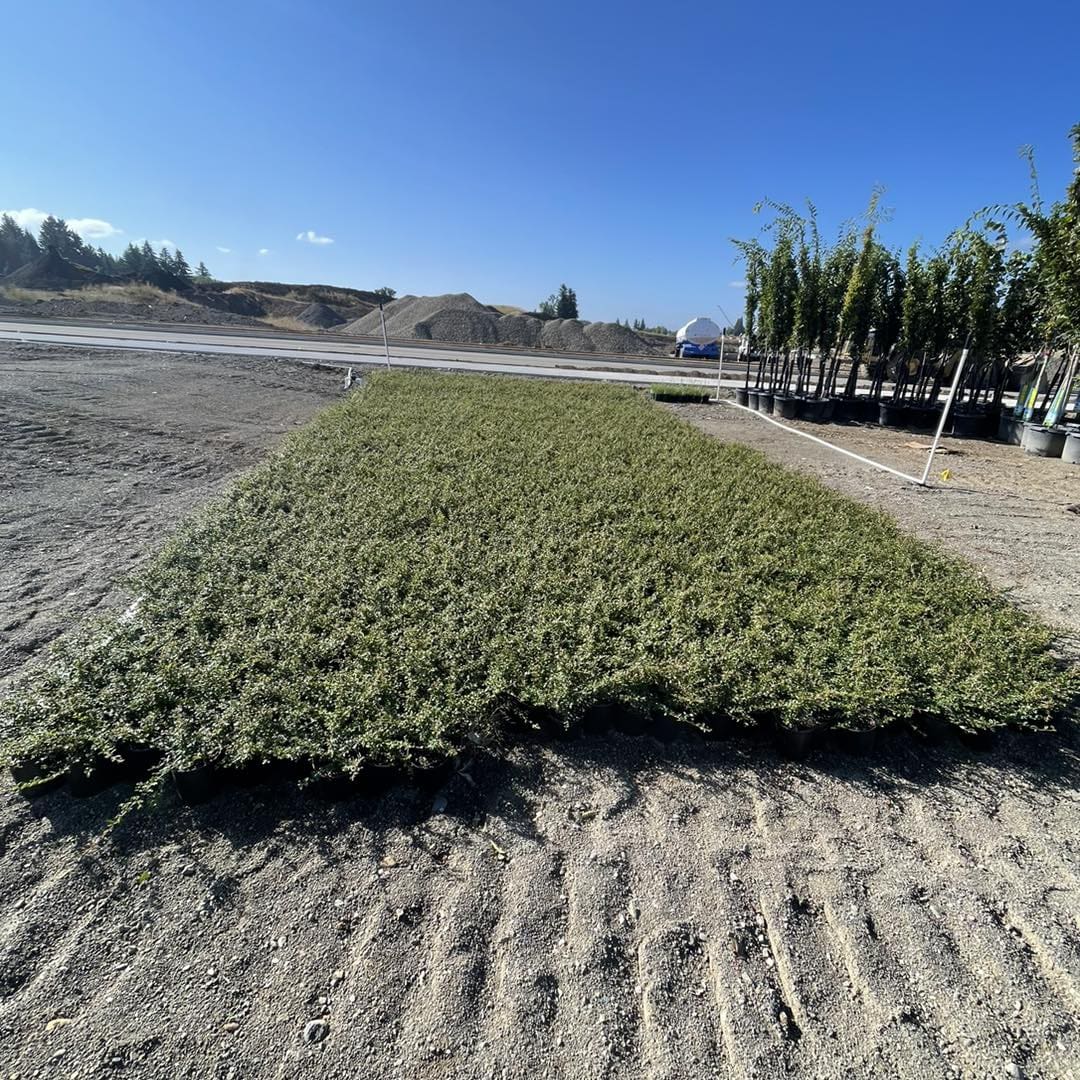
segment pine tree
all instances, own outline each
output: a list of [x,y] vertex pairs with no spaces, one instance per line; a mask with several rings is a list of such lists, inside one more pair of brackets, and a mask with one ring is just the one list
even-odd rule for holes
[[173,274],[186,284],[190,284],[192,279],[192,272],[181,250],[177,248],[173,256],[171,263],[171,270]]
[[171,254],[166,246],[162,245],[157,256],[157,262],[159,267],[165,272],[175,274],[175,257]]
[[14,271],[37,256],[40,250],[34,236],[27,230],[19,226],[11,215],[5,214],[0,219],[0,277]]
[[564,283],[560,285],[558,292],[555,298],[555,312],[557,317],[563,319],[575,319],[579,318],[577,300],[575,292]]
[[201,283],[210,282],[212,278],[208,269],[203,261],[200,261],[196,269],[195,280]]

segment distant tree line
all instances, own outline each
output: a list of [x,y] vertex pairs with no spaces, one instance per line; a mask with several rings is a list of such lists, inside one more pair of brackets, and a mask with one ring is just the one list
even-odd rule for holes
[[68,261],[106,275],[132,277],[152,282],[174,277],[185,285],[213,280],[206,266],[201,260],[194,273],[179,248],[171,251],[163,245],[156,254],[148,240],[139,245],[130,243],[119,257],[89,244],[62,219],[50,215],[42,223],[36,237],[27,229],[21,226],[8,214],[0,215],[0,277],[10,273],[52,248]]
[[628,320],[623,321],[617,318],[616,325],[624,325],[636,331],[650,333],[660,335],[670,335],[674,332],[665,326],[658,324],[654,326],[649,326],[644,318],[639,318],[632,321]]

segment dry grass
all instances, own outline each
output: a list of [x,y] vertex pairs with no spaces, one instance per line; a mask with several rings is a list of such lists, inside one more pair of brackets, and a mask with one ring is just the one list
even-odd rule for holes
[[524,314],[524,309],[513,305],[492,305],[497,311],[504,315],[519,315]]
[[140,283],[128,283],[116,285],[91,285],[76,289],[47,290],[12,287],[0,288],[0,294],[7,299],[19,302],[34,302],[61,299],[73,299],[89,302],[139,303],[193,303],[178,294],[167,292],[151,285]]
[[291,316],[268,315],[259,318],[259,322],[265,323],[280,329],[302,333],[317,333],[320,329],[303,322]]

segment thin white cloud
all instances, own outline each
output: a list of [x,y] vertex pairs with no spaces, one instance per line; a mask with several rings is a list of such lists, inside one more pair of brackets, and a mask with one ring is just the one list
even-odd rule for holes
[[159,249],[162,247],[170,248],[175,250],[177,246],[174,242],[166,238],[162,239],[149,241],[155,249]]
[[0,214],[5,214],[13,218],[19,226],[35,232],[39,229],[41,224],[49,215],[45,212],[32,208],[27,208],[20,210],[8,210],[0,211]]
[[270,249],[266,248],[261,248],[257,251],[259,256],[265,256],[270,253]]
[[[85,239],[105,239],[123,234],[123,230],[105,220],[96,218],[82,218],[78,219],[67,219],[67,225],[75,232]],[[43,221],[50,215],[35,208],[26,208],[19,210],[0,211],[0,214],[7,214],[13,218],[18,225],[34,232],[38,231]]]
[[746,280],[736,280],[734,281],[729,281],[728,288],[736,290],[744,290],[746,287]]
[[123,234],[123,230],[116,227],[109,222],[101,219],[90,218],[82,219],[69,219],[68,226],[85,239],[105,239]]
[[335,243],[332,237],[317,235],[314,230],[309,229],[298,233],[296,239],[299,241],[309,243],[315,245],[327,245]]
[[231,254],[231,249],[227,247],[218,245],[216,249],[219,253],[226,254]]

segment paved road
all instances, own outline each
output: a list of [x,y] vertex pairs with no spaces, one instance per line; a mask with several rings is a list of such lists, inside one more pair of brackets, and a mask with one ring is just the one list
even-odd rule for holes
[[[0,340],[158,351],[213,353],[293,359],[344,366],[381,365],[387,363],[382,345],[366,341],[326,340],[313,335],[252,333],[227,329],[160,326],[144,327],[0,318]],[[390,346],[391,366],[620,381],[640,384],[673,382],[715,387],[717,370],[712,362],[675,361],[658,357],[621,357],[525,352],[465,346],[396,342]],[[723,386],[742,385],[732,369]]]

